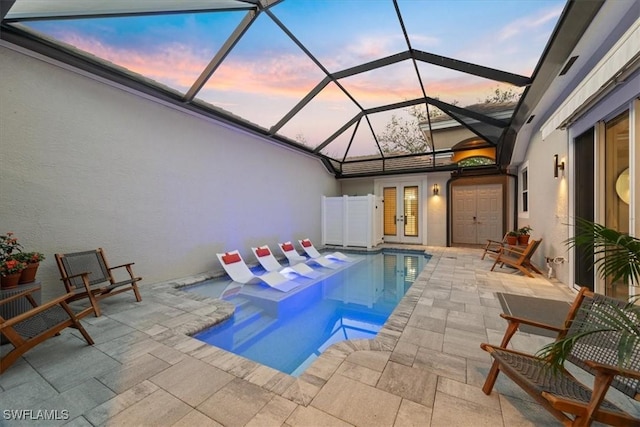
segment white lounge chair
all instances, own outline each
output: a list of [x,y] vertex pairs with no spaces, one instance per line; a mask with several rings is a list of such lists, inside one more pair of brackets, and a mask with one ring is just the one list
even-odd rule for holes
[[245,284],[254,281],[261,281],[272,288],[280,291],[287,292],[299,286],[299,284],[291,281],[288,278],[276,271],[268,272],[261,275],[255,275],[248,267],[237,250],[221,254],[216,254],[221,264],[226,272],[231,278],[234,281]]
[[279,243],[279,247],[288,260],[290,265],[295,265],[299,263],[304,263],[311,262],[319,265],[323,267],[334,269],[339,268],[339,264],[331,260],[324,258],[312,259],[314,258],[309,259],[299,254],[296,250],[290,241],[283,243]]
[[283,267],[277,259],[276,259],[268,246],[265,245],[258,248],[251,248],[254,254],[264,269],[269,272],[273,271],[277,271],[281,274],[285,275],[290,273],[309,278],[315,279],[321,276],[321,274],[303,263],[299,263],[288,267]]
[[332,260],[336,260],[344,262],[353,262],[353,259],[340,252],[333,252],[329,254],[323,255],[317,251],[310,239],[299,240],[299,243],[303,249],[312,259],[325,258]]

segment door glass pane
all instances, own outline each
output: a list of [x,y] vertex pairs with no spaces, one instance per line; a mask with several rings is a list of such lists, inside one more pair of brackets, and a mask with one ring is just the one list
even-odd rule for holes
[[404,235],[407,236],[414,237],[418,236],[418,186],[409,186],[404,188]]
[[396,197],[396,187],[385,187],[383,191],[384,205],[384,235],[397,235],[396,216],[396,208],[397,204]]
[[[629,233],[629,205],[624,196],[620,196],[616,190],[616,185],[620,179],[624,179],[625,173],[628,174],[629,162],[629,112],[627,111],[606,124],[605,149],[606,164],[605,169],[605,202],[606,216],[605,225],[622,233]],[[605,294],[617,298],[628,299],[628,284],[620,280],[615,282],[607,278]]]

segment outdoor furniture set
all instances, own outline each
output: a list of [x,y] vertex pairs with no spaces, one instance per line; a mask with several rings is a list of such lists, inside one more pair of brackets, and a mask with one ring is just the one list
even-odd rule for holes
[[[98,301],[107,297],[128,291],[133,291],[137,301],[141,301],[137,283],[142,279],[133,274],[131,263],[109,268],[102,248],[94,250],[65,254],[56,254],[57,264],[67,293],[46,303],[39,305],[31,294],[39,290],[39,286],[28,289],[0,300],[0,305],[10,304],[22,298],[26,298],[32,308],[6,320],[0,316],[0,334],[14,347],[0,359],[0,374],[9,368],[19,357],[32,348],[68,327],[77,328],[89,345],[93,345],[92,339],[80,322],[81,318],[93,312],[97,318],[101,313]],[[68,303],[86,298],[91,302],[88,307],[77,313],[72,310]],[[118,269],[123,269],[128,277],[118,281],[115,280],[113,272]]]

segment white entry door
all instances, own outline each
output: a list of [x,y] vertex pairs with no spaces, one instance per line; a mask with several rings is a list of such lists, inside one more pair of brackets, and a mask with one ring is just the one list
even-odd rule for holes
[[478,244],[485,243],[487,239],[498,240],[502,239],[503,206],[502,201],[502,184],[490,184],[486,185],[462,186],[452,186],[452,244]]
[[399,184],[383,185],[384,212],[383,229],[385,242],[408,243],[421,243],[420,230],[421,226],[420,215],[421,195],[419,183],[403,183]]

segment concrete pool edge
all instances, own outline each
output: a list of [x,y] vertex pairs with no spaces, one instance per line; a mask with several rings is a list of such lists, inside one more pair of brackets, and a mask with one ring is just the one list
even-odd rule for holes
[[220,275],[215,272],[206,273],[145,286],[145,289],[155,293],[163,292],[167,294],[167,298],[179,298],[183,300],[177,304],[183,308],[194,306],[194,310],[183,321],[163,330],[148,331],[153,339],[171,345],[174,349],[204,362],[236,377],[263,388],[300,405],[308,406],[324,385],[351,354],[362,351],[388,352],[390,356],[418,301],[419,296],[425,288],[437,257],[429,253],[430,258],[412,285],[391,314],[376,337],[370,340],[347,340],[332,345],[325,351],[298,377],[292,376],[203,342],[192,337],[196,333],[215,325],[231,317],[236,309],[233,305],[222,300],[185,292],[183,288]]

